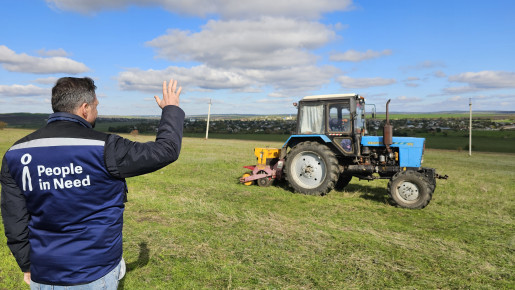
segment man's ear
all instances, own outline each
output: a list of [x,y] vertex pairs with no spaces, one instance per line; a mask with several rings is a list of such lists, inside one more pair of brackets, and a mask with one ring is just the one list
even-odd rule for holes
[[83,119],[87,119],[88,115],[88,110],[87,110],[89,105],[87,103],[83,103],[81,106],[80,105],[76,111],[77,112],[76,115],[77,115],[83,118]]

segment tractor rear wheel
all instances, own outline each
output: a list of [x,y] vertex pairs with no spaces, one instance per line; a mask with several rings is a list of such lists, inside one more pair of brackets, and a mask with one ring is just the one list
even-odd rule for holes
[[348,175],[344,173],[342,173],[339,178],[335,186],[335,189],[339,191],[343,190],[350,182],[352,179],[352,175]]
[[324,195],[334,188],[336,182],[339,174],[338,167],[338,162],[333,152],[327,146],[314,142],[306,141],[294,146],[288,154],[286,160],[286,165],[285,170],[286,178],[295,192],[311,195]]
[[416,209],[421,209],[428,205],[432,197],[433,188],[424,175],[415,171],[401,171],[394,175],[388,184],[388,192],[393,204],[403,208]]

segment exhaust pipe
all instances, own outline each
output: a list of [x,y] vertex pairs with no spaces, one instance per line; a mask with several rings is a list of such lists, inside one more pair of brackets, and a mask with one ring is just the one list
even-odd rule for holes
[[389,153],[390,151],[390,145],[394,144],[393,143],[392,139],[393,133],[393,128],[390,124],[389,119],[389,104],[391,100],[392,99],[389,99],[386,104],[386,124],[384,125],[383,132],[383,142]]

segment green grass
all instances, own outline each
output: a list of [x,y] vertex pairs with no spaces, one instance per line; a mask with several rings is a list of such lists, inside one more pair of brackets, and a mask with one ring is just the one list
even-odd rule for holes
[[[511,153],[515,153],[515,131],[473,131],[472,136],[472,151]],[[468,151],[469,143],[469,137],[468,132],[454,132],[450,131],[448,132],[436,133],[434,134],[430,133],[414,134],[415,137],[422,137],[426,138],[426,148],[456,150],[460,151],[464,150]]]
[[[323,197],[294,194],[283,185],[266,188],[240,185],[237,180],[246,170],[241,166],[254,164],[253,147],[280,147],[283,142],[216,139],[185,138],[180,159],[175,163],[154,173],[128,179],[129,201],[126,205],[124,232],[124,254],[129,270],[120,288],[131,289],[266,288],[290,289],[397,288],[424,289],[447,288],[470,288],[513,289],[515,285],[515,225],[513,220],[515,212],[515,154],[474,153],[439,150],[426,150],[424,166],[437,168],[439,173],[448,174],[451,178],[439,181],[432,201],[424,210],[405,210],[387,205],[386,180],[370,182],[353,180],[343,192],[333,191]],[[7,247],[4,235],[0,232],[0,289],[26,289],[22,281],[22,275]],[[9,129],[0,131],[0,153],[29,131]],[[152,137],[139,136],[130,138],[139,141],[150,141]]]

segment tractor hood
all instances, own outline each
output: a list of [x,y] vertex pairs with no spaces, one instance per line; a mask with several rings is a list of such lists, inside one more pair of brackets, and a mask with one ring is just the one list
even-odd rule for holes
[[[393,144],[390,145],[391,148],[399,148],[400,167],[420,167],[421,165],[424,148],[425,138],[405,137],[392,137]],[[385,146],[383,143],[383,136],[363,136],[361,140],[361,145],[369,147],[380,147]]]

